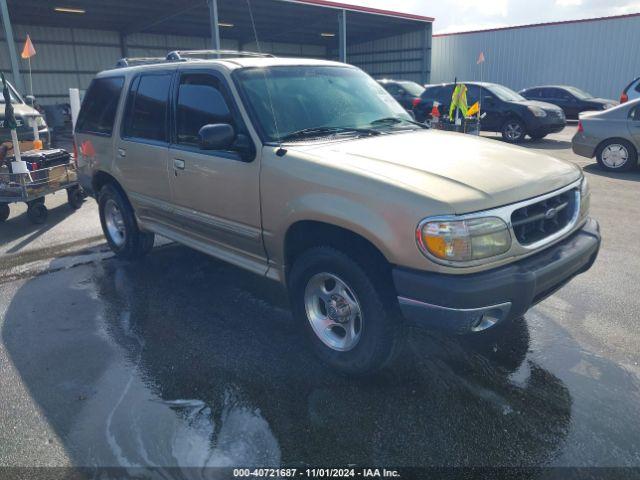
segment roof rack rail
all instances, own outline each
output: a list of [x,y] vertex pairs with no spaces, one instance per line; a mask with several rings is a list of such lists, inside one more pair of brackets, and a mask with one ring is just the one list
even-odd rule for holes
[[255,57],[274,58],[274,55],[246,51],[224,50],[177,50],[169,53],[166,58],[166,61],[185,61],[193,59],[213,59],[225,57],[235,58],[240,57]]
[[153,64],[164,63],[168,60],[164,57],[125,57],[118,60],[116,64],[116,68],[122,68],[140,65],[148,65]]

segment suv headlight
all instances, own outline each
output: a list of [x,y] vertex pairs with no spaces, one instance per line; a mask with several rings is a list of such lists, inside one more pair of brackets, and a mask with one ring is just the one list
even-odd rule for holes
[[545,117],[547,116],[547,112],[543,109],[539,107],[533,106],[529,106],[528,108],[534,116],[539,117]]
[[432,256],[438,259],[450,262],[465,262],[484,259],[506,253],[511,248],[511,236],[507,225],[502,219],[494,217],[447,221],[435,220],[426,220],[420,223],[416,232],[418,244],[422,252],[427,256]]
[[36,117],[36,124],[38,128],[46,128],[47,126],[46,122],[43,116],[40,116]]

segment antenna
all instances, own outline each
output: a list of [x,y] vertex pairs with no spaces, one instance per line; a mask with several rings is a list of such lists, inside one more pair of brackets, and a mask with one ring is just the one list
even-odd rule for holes
[[[278,142],[280,146],[278,152],[284,152],[281,145],[282,143],[282,139],[278,125],[276,114],[269,84],[265,70],[261,69],[264,77],[267,94],[269,101],[270,108],[274,123],[275,132],[277,137]],[[258,53],[262,54],[262,51],[259,40],[255,21],[253,13],[251,4],[251,0],[246,0],[252,25],[254,35],[257,49]]]

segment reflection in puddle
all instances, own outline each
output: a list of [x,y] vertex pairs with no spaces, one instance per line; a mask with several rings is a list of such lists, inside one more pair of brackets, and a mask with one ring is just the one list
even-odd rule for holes
[[[90,412],[94,423],[99,416],[95,411],[111,403],[112,407],[105,418],[106,450],[96,446],[90,463],[97,466],[115,466],[135,469],[136,474],[140,474],[140,468],[155,468],[154,476],[158,475],[157,467],[231,467],[235,465],[280,466],[281,456],[279,445],[268,424],[257,409],[244,402],[239,389],[227,384],[218,404],[213,405],[197,399],[162,400],[145,381],[140,371],[140,363],[145,347],[145,342],[135,329],[129,302],[136,290],[130,283],[123,268],[114,271],[114,284],[119,300],[110,306],[119,309],[118,322],[103,325],[116,349],[127,348],[121,358],[127,358],[115,364],[102,379],[110,385],[108,389],[99,387],[98,391],[118,392],[113,403],[97,399],[96,404],[89,403],[86,410]],[[163,478],[176,478],[176,469],[164,471]],[[104,311],[101,318],[114,318],[114,311]],[[183,474],[194,479],[193,468]],[[77,438],[75,444],[82,445],[83,439]]]

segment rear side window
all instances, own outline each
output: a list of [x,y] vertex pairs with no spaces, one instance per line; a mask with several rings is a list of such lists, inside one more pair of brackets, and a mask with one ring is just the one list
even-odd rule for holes
[[203,74],[184,74],[181,78],[178,93],[177,109],[176,113],[177,143],[185,145],[197,145],[199,129],[208,124],[225,123],[234,124],[229,106],[221,90],[218,79],[211,75]]
[[123,131],[123,137],[136,138],[164,142],[168,142],[167,125],[167,108],[172,76],[170,72],[160,74],[148,74],[137,77],[132,83],[127,101],[125,120]]
[[76,127],[76,132],[92,133],[102,135],[111,135],[119,101],[124,82],[124,77],[107,77],[93,80],[86,94],[77,120]]

